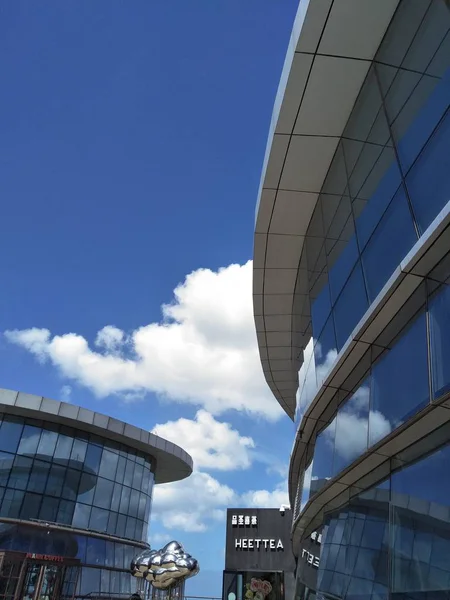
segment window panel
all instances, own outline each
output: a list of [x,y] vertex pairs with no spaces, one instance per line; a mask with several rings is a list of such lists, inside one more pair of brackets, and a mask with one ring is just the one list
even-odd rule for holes
[[91,507],[87,505],[79,503],[76,503],[74,513],[73,519],[72,523],[74,527],[80,528],[84,528],[84,529],[88,528],[90,513],[91,511]]
[[54,464],[53,464],[50,469],[46,487],[46,494],[52,496],[56,496],[60,497],[62,493],[66,471],[64,467]]
[[93,473],[98,474],[100,465],[102,452],[102,448],[89,442],[86,454],[84,465],[84,469],[88,471],[92,471]]
[[32,469],[30,475],[27,486],[28,491],[40,493],[44,492],[47,481],[48,475],[50,468],[50,464],[47,462],[35,459],[33,463]]
[[95,488],[95,493],[93,503],[95,506],[106,509],[110,508],[112,498],[114,483],[106,479],[99,477]]
[[65,500],[61,500],[59,506],[57,517],[57,521],[64,524],[71,525],[75,508],[75,502]]
[[37,451],[40,459],[45,459],[50,460],[53,456],[58,438],[58,432],[47,429],[43,429],[41,435]]
[[368,446],[368,431],[370,388],[370,381],[366,380],[353,395],[338,411],[336,423],[335,449],[333,463],[333,476],[338,474],[366,451]]
[[104,562],[104,558],[106,551],[106,540],[98,538],[92,537],[88,537],[87,543],[86,562],[91,565],[102,565]]
[[320,334],[327,319],[331,311],[331,305],[329,285],[326,283],[319,295],[312,303],[311,308],[312,319],[313,335],[317,338]]
[[128,459],[126,464],[124,480],[124,485],[126,485],[130,487],[132,486],[133,479],[135,466],[135,463]]
[[0,505],[0,516],[10,518],[18,518],[20,514],[21,507],[24,496],[24,492],[19,490],[12,490],[6,489],[4,495],[2,503]]
[[73,438],[66,435],[59,434],[57,443],[55,448],[54,459],[63,459],[67,460],[70,456],[73,444]]
[[73,445],[70,456],[71,460],[78,464],[71,465],[75,468],[82,468],[82,463],[84,463],[85,458],[87,450],[87,442],[79,439],[75,439]]
[[433,390],[433,395],[436,399],[450,390],[450,364],[448,358],[450,355],[450,286],[445,286],[441,292],[431,301],[429,309],[431,345],[431,359]]
[[336,419],[332,419],[334,420],[323,430],[317,435],[314,451],[314,455],[312,467],[311,490],[311,496],[322,488],[332,476],[335,439],[336,429]]
[[[428,360],[427,355],[426,321],[425,314],[421,314],[411,326],[407,329],[389,352],[372,368],[372,380],[371,408],[369,418],[369,439],[370,445],[374,444],[414,414],[429,402]],[[408,373],[408,377],[403,377],[402,373]]]
[[354,267],[358,258],[358,250],[355,236],[353,235],[349,241],[345,243],[344,247],[333,267],[330,270],[329,275],[331,295],[333,302],[335,302]]
[[18,454],[23,454],[32,455],[36,453],[38,446],[41,434],[41,428],[30,425],[25,425],[22,433],[21,438],[18,449]]
[[32,459],[24,456],[17,455],[14,460],[13,467],[11,470],[8,485],[9,488],[19,489],[23,490],[27,489],[27,485],[33,462]]
[[129,505],[131,489],[126,486],[123,486],[122,491],[120,504],[119,508],[119,512],[125,514],[127,514]]
[[337,357],[337,345],[335,335],[333,318],[330,317],[325,326],[319,339],[315,344],[314,349],[314,357],[316,389],[312,391],[312,397],[316,391],[322,384],[324,380],[330,371]]
[[359,261],[341,293],[334,309],[335,323],[338,351],[342,348],[355,327],[363,316],[368,306],[368,302],[360,264]]
[[117,454],[105,448],[103,451],[100,467],[99,473],[101,476],[114,481],[116,473],[118,460],[119,458]]
[[48,496],[42,496],[42,503],[39,514],[39,519],[46,521],[53,522],[57,522],[57,515],[59,502],[59,498],[56,498]]
[[450,111],[448,111],[443,121],[441,122],[406,178],[406,182],[420,231],[422,234],[444,206],[450,200],[450,179],[448,175],[450,168]]
[[369,241],[362,255],[362,262],[365,274],[370,302],[374,300],[385,284],[417,240],[412,218],[404,191],[400,188],[379,223]]
[[0,451],[15,453],[17,451],[23,428],[23,421],[20,419],[16,419],[13,417],[8,417],[8,420],[2,421],[0,429]]

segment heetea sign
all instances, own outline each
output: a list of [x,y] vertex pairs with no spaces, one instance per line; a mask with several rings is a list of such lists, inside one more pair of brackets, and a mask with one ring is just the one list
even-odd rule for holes
[[[233,528],[237,528],[236,536],[239,535],[239,537],[235,537],[234,542],[235,549],[256,550],[262,549],[276,551],[284,550],[283,541],[279,538],[267,538],[251,537],[251,528],[255,528],[258,526],[258,519],[256,515],[245,515],[233,514],[231,517],[231,524]],[[250,528],[250,530],[245,531],[245,528]],[[247,533],[249,534],[245,537],[242,537]],[[240,529],[244,527],[244,531]]]

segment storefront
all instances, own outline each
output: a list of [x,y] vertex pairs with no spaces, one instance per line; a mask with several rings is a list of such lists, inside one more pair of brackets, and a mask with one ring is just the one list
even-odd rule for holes
[[0,553],[0,599],[5,600],[63,600],[71,600],[74,596],[80,569],[80,561],[59,556],[8,551]]
[[284,598],[292,598],[295,578],[295,563],[291,548],[290,531],[292,515],[290,510],[268,509],[228,509],[227,516],[226,552],[223,580],[223,600],[284,600]]

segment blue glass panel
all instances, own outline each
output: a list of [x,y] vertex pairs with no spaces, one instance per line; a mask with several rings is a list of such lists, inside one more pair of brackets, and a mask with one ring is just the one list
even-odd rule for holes
[[317,298],[312,302],[311,309],[312,321],[313,335],[316,340],[319,337],[325,323],[328,318],[331,311],[330,291],[328,283],[326,283]]
[[355,235],[353,235],[347,243],[339,256],[339,257],[329,272],[330,291],[333,303],[334,303],[339,295],[357,260],[358,256],[358,249]]
[[358,261],[355,268],[341,293],[337,302],[334,308],[334,314],[338,351],[342,348],[350,335],[364,314],[367,309],[368,305],[367,297],[360,263]]
[[314,454],[312,470],[311,487],[311,496],[321,489],[333,475],[333,460],[335,439],[336,427],[336,418],[325,429],[320,432],[316,439],[314,450]]
[[367,450],[368,444],[368,430],[370,387],[369,381],[365,381],[353,395],[338,411],[336,423],[335,449],[333,467],[333,476],[337,474],[349,465]]
[[31,455],[36,453],[38,446],[41,434],[41,428],[30,425],[25,425],[22,434],[18,450],[18,454],[27,454]]
[[450,111],[445,118],[427,144],[406,178],[406,182],[420,231],[422,234],[440,211],[450,199]]
[[375,192],[368,201],[362,212],[356,221],[356,229],[361,250],[365,246],[381,217],[401,184],[401,175],[397,163],[393,162],[390,166],[377,188]]
[[314,349],[314,357],[316,376],[317,388],[321,385],[331,369],[337,357],[337,345],[335,335],[333,319],[331,315],[325,326],[319,339],[315,344]]
[[409,169],[425,144],[444,113],[448,108],[450,100],[450,70],[449,69],[442,79],[434,88],[431,95],[401,140],[397,143],[400,160],[405,171]]
[[4,451],[14,453],[17,451],[23,428],[23,422],[21,419],[9,418],[3,421],[0,428],[0,451]]
[[389,352],[372,368],[372,380],[371,408],[369,418],[369,439],[370,445],[374,444],[400,425],[429,402],[428,358],[427,353],[426,320],[424,312],[413,323]]
[[429,308],[431,347],[431,356],[433,391],[433,397],[437,398],[450,390],[450,362],[448,358],[450,357],[450,287],[446,286],[431,302]]
[[417,237],[404,191],[400,188],[379,223],[369,241],[362,255],[362,262],[366,278],[369,298],[372,302],[389,278],[417,240]]

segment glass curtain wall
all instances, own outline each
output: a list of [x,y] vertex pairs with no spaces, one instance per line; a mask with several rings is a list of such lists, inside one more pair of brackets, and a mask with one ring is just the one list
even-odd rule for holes
[[307,232],[301,264],[308,274],[312,333],[312,340],[305,353],[305,360],[300,372],[296,421],[300,421],[326,375],[357,324],[407,253],[450,199],[450,42],[450,10],[445,0],[402,0],[365,81],[343,134],[324,184]]

